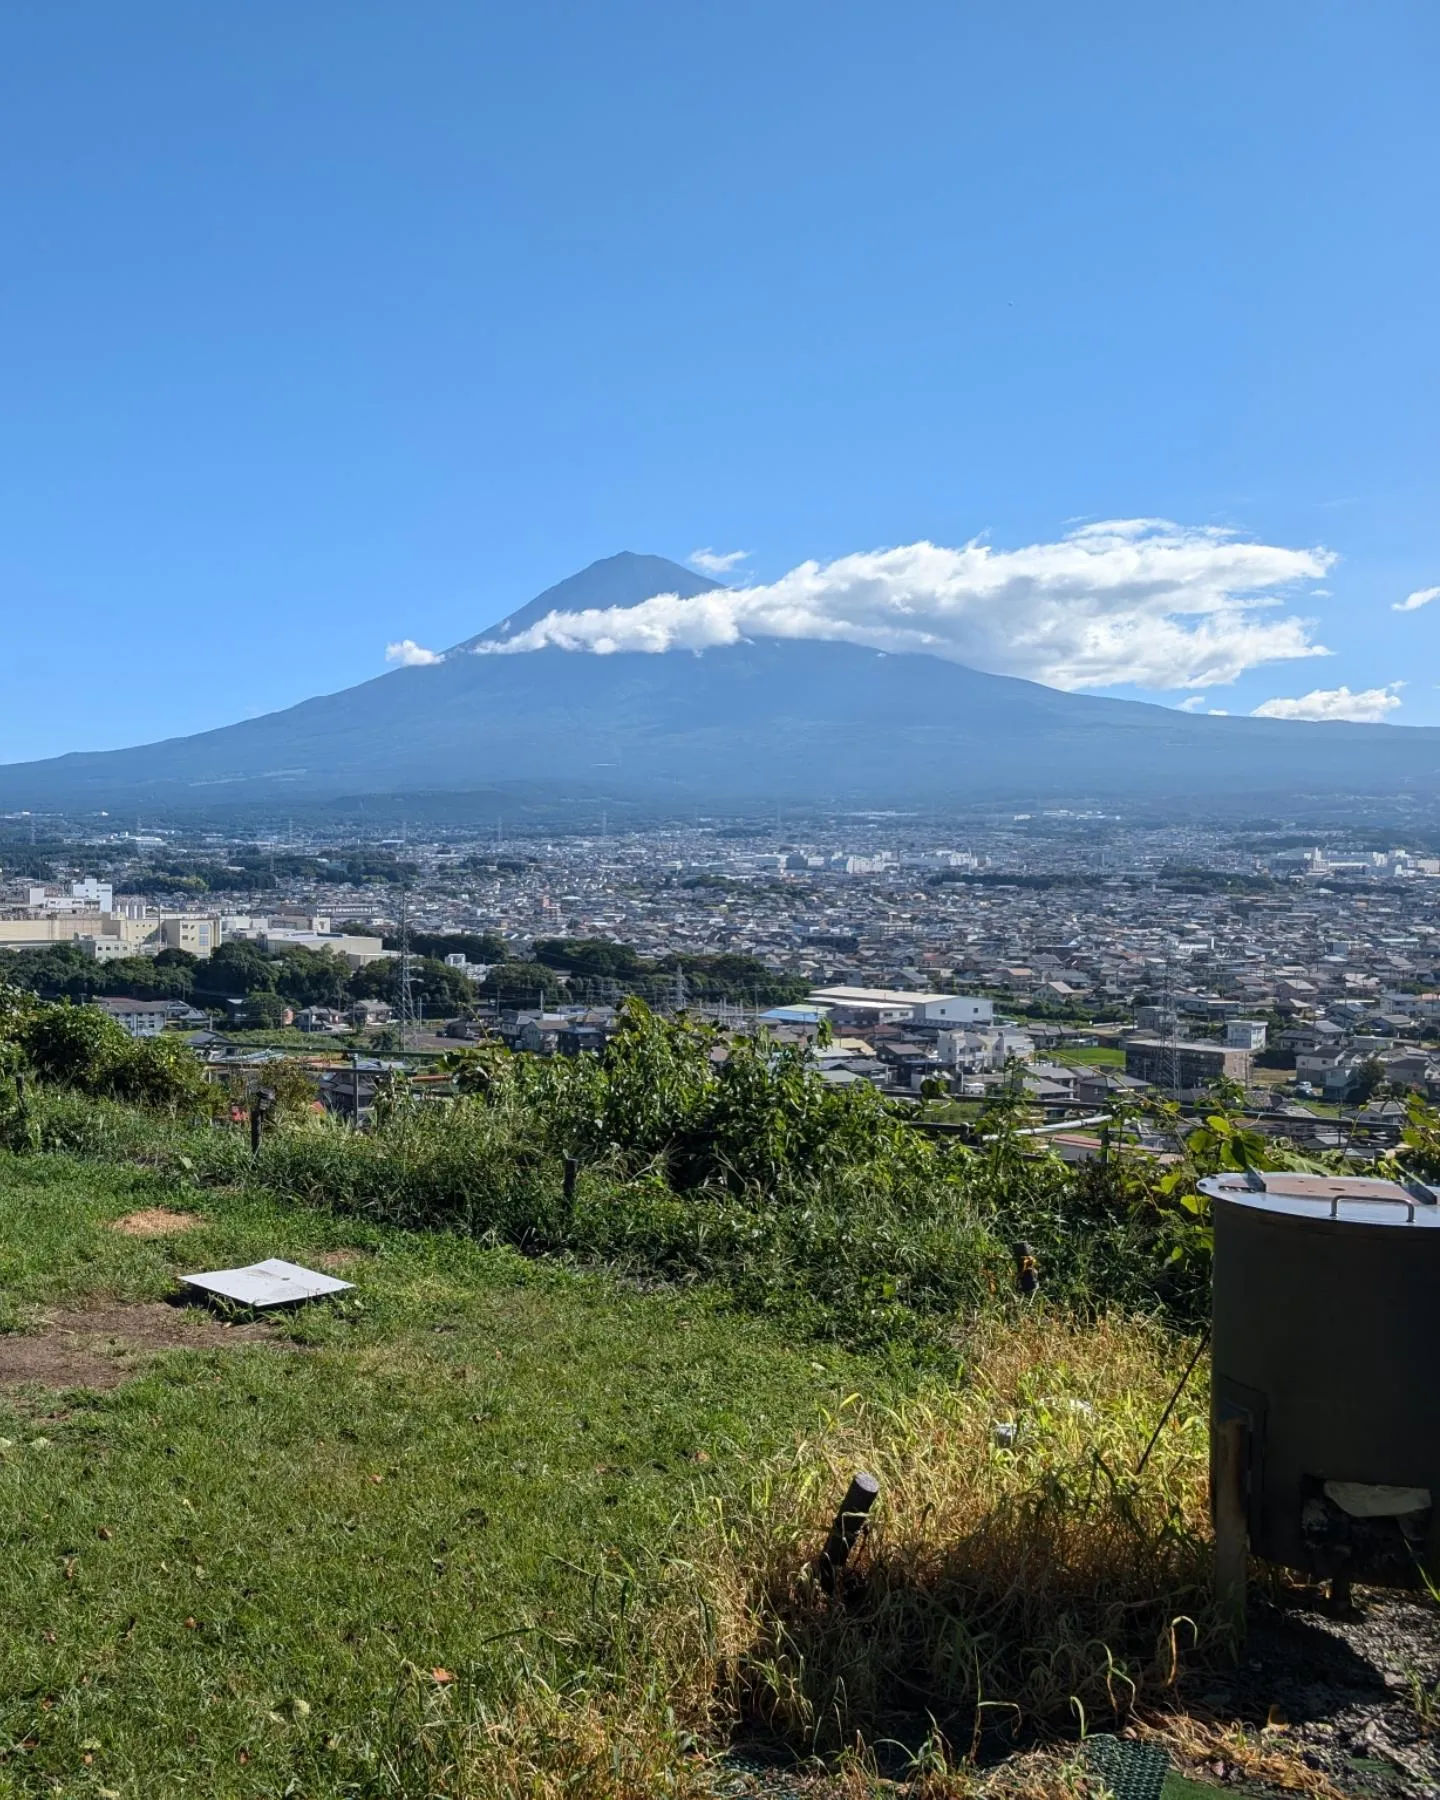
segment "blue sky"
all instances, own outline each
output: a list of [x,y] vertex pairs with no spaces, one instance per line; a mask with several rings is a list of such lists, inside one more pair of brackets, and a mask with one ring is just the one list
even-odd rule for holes
[[592,559],[619,549],[750,551],[731,578],[775,585],[792,569],[926,540],[955,552],[980,535],[996,555],[1059,544],[1078,522],[1141,518],[1232,530],[1280,554],[1334,554],[1250,622],[1294,617],[1331,656],[1267,662],[1227,682],[1148,695],[1236,711],[1313,691],[1390,689],[1397,723],[1440,723],[1440,601],[1400,613],[1395,604],[1440,582],[1440,283],[1440,13],[1429,0],[1233,4],[681,4],[247,5],[74,3],[8,10],[0,25],[3,406],[0,410],[0,760],[116,745],[217,725],[380,673],[387,643],[453,644]]

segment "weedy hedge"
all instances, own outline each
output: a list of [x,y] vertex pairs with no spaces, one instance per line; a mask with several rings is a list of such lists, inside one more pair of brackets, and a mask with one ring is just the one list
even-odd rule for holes
[[1108,1160],[1071,1167],[1022,1134],[1023,1099],[1002,1094],[967,1145],[917,1131],[910,1109],[862,1085],[837,1089],[820,1079],[801,1050],[687,1021],[661,1021],[633,1001],[604,1055],[543,1059],[487,1048],[450,1059],[456,1094],[438,1101],[397,1082],[360,1134],[333,1120],[292,1112],[251,1158],[247,1136],[216,1116],[225,1099],[184,1046],[165,1040],[134,1043],[94,1009],[0,996],[0,1144],[154,1162],[198,1182],[255,1183],[295,1202],[412,1227],[454,1230],[527,1249],[603,1260],[641,1276],[720,1283],[746,1308],[786,1315],[808,1332],[895,1354],[950,1354],[958,1325],[1015,1290],[1014,1245],[1033,1247],[1046,1297],[1075,1315],[1120,1308],[1192,1324],[1205,1308],[1209,1220],[1194,1187],[1200,1173],[1276,1161],[1276,1153],[1223,1110],[1188,1138],[1180,1164],[1167,1170],[1119,1142]]

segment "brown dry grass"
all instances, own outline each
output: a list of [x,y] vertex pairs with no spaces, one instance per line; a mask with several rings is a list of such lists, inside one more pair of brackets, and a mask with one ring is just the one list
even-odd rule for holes
[[[834,1751],[861,1736],[929,1737],[961,1760],[980,1747],[1057,1732],[1110,1729],[1172,1692],[1185,1655],[1218,1635],[1209,1619],[1204,1380],[1183,1399],[1141,1478],[1132,1471],[1187,1355],[1188,1346],[1134,1321],[1081,1327],[1038,1313],[987,1326],[972,1343],[964,1379],[952,1390],[886,1412],[851,1403],[712,1518],[716,1603],[737,1652],[726,1656],[721,1683],[738,1715],[765,1724],[793,1744]],[[856,1468],[872,1469],[883,1485],[872,1523],[838,1594],[826,1596],[812,1566],[831,1514]]]
[[356,1248],[339,1248],[318,1253],[310,1259],[316,1267],[329,1271],[340,1271],[360,1265],[369,1259],[369,1252]]
[[199,1214],[158,1207],[140,1210],[110,1221],[107,1228],[119,1234],[144,1239],[160,1238],[184,1233],[196,1228],[203,1222]]
[[1219,1762],[1243,1779],[1283,1791],[1309,1794],[1316,1800],[1346,1800],[1341,1790],[1321,1771],[1308,1765],[1281,1733],[1257,1732],[1235,1722],[1227,1723],[1180,1712],[1135,1721],[1135,1735],[1164,1746],[1179,1763],[1195,1766]]
[[713,1800],[716,1792],[707,1761],[696,1755],[655,1693],[624,1700],[614,1696],[560,1693],[532,1674],[505,1703],[465,1706],[451,1686],[437,1684],[425,1670],[408,1669],[397,1695],[391,1740],[402,1748],[384,1758],[385,1791],[408,1795],[444,1795],[449,1800],[691,1800]]

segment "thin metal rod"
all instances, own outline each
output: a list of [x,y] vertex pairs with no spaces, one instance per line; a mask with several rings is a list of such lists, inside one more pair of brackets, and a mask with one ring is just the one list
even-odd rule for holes
[[1169,1398],[1149,1441],[1136,1466],[1135,1473],[1137,1477],[1142,1473],[1161,1434],[1210,1340],[1211,1329],[1208,1325],[1176,1387]]

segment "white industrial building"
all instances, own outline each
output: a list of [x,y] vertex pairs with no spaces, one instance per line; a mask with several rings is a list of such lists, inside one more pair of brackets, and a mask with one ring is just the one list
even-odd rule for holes
[[837,1023],[874,1024],[896,1022],[936,1026],[984,1025],[993,1021],[993,1003],[987,999],[934,992],[921,992],[840,985],[814,990],[809,997],[808,1005],[825,1010]]

